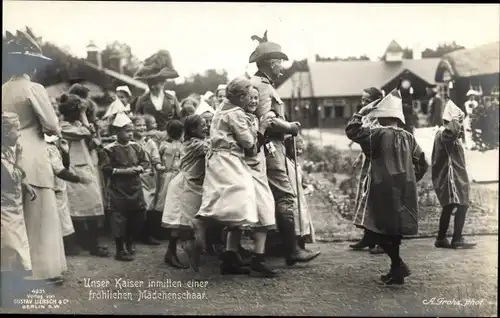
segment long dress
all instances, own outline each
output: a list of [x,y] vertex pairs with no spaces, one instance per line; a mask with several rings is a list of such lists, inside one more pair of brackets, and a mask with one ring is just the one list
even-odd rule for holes
[[[315,243],[315,233],[313,225],[312,218],[310,211],[307,204],[305,193],[303,188],[304,184],[302,168],[298,166],[298,179],[299,186],[297,190],[297,188],[295,166],[294,161],[287,157],[287,169],[291,184],[294,191],[298,201],[300,198],[300,210],[298,203],[297,206],[298,208],[294,211],[295,227],[295,232],[297,236],[305,237],[306,241],[309,243]],[[300,212],[300,218],[298,217]]]
[[225,101],[225,105],[217,110],[211,125],[210,138],[210,150],[207,156],[206,174],[205,174],[202,204],[196,217],[212,221],[216,221],[230,227],[246,226],[255,224],[259,221],[256,205],[255,187],[250,167],[245,162],[245,149],[255,148],[256,138],[252,133],[249,122],[243,110],[239,107],[230,104],[229,101]]
[[[61,223],[61,227],[62,235],[67,236],[72,234],[75,232],[71,218],[69,207],[69,202],[66,183],[64,180],[55,177],[55,185],[54,190],[56,195],[57,207]],[[55,176],[65,169],[59,149],[54,145],[49,145],[49,156]]]
[[355,224],[377,234],[396,236],[415,235],[418,231],[418,201],[416,184],[424,175],[428,167],[423,152],[412,135],[400,128],[379,126],[375,127],[363,127],[362,117],[356,113],[349,121],[345,130],[347,137],[360,145],[365,155],[369,159],[369,165],[365,178],[360,181],[366,188],[356,203]]
[[165,206],[168,188],[170,184],[172,179],[179,173],[180,159],[181,155],[181,148],[182,144],[180,141],[174,140],[165,139],[160,143],[159,150],[161,160],[162,164],[165,168],[165,171],[159,175],[157,185],[158,191],[157,198],[154,210],[159,211],[163,211]]
[[[16,161],[16,150],[11,148],[2,146],[1,157],[1,172],[2,180],[1,203],[1,270],[6,271],[17,270],[20,264],[26,270],[31,270],[31,263],[30,250],[24,216],[23,210],[22,189],[21,182],[25,175],[24,171],[17,166]],[[17,263],[19,259],[21,264]]]
[[143,139],[137,141],[144,151],[147,157],[151,167],[151,172],[146,172],[141,175],[142,186],[144,195],[144,199],[146,204],[146,209],[149,211],[154,210],[156,204],[157,198],[157,185],[158,175],[155,169],[156,165],[161,163],[159,152],[156,142],[152,138],[148,137],[144,137]]
[[20,134],[19,143],[26,152],[20,159],[19,165],[26,173],[25,182],[31,185],[36,193],[37,199],[33,201],[24,199],[23,205],[26,226],[29,242],[33,276],[40,279],[59,277],[67,268],[59,217],[54,189],[54,176],[47,149],[47,145],[42,133],[49,135],[56,134],[60,131],[58,119],[47,92],[43,86],[30,80],[29,76],[25,75],[20,77],[13,78],[2,86],[2,111],[15,113],[19,116],[20,126]]
[[192,229],[192,221],[201,206],[203,190],[203,182],[205,174],[205,156],[208,150],[208,143],[204,140],[196,138],[191,138],[183,143],[182,148],[182,156],[180,160],[180,172],[173,178],[168,187],[166,198],[166,204],[163,211],[162,222],[162,226],[166,228],[185,229]]
[[97,176],[98,168],[94,165],[94,161],[91,156],[85,140],[91,137],[91,132],[79,122],[70,123],[62,120],[61,125],[62,135],[68,142],[69,147],[70,163],[69,169],[72,173],[91,180],[89,184],[79,183],[67,183],[67,190],[71,217],[76,220],[99,219],[104,216],[104,209],[100,182]]
[[452,121],[447,127],[441,127],[436,134],[432,154],[432,180],[434,189],[441,205],[444,206],[451,204],[456,204],[465,206],[469,206],[469,198],[470,186],[468,174],[466,168],[465,153],[459,137],[460,127],[460,123]]
[[[263,145],[261,145],[259,151],[255,154],[245,156],[245,163],[250,167],[253,179],[256,199],[258,218],[258,223],[252,226],[254,230],[270,230],[275,229],[276,225],[275,216],[275,204],[274,197],[267,178],[266,163],[266,158]],[[246,113],[254,133],[256,135],[259,128],[259,121],[255,115]]]

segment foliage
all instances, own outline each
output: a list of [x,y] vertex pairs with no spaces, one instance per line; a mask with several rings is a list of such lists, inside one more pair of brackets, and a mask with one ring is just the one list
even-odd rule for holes
[[368,56],[364,55],[358,57],[354,56],[350,56],[345,58],[337,57],[332,58],[328,57],[322,57],[318,54],[316,54],[315,57],[316,62],[331,61],[353,61],[370,60]]
[[195,74],[185,79],[184,83],[176,84],[172,82],[167,83],[166,89],[175,90],[178,98],[180,100],[184,98],[193,93],[203,94],[207,91],[215,92],[216,89],[219,84],[227,84],[229,80],[228,78],[228,74],[226,70],[218,71],[214,69],[210,69],[201,74]]
[[472,138],[478,150],[485,151],[498,148],[499,144],[499,105],[498,101],[492,101],[494,102],[482,103],[475,108],[471,116],[471,120]]
[[138,69],[140,65],[140,61],[132,54],[132,49],[128,44],[117,41],[115,41],[112,43],[107,45],[105,49],[101,52],[101,56],[102,66],[120,73],[122,66],[123,68],[123,73],[129,76],[133,76]]

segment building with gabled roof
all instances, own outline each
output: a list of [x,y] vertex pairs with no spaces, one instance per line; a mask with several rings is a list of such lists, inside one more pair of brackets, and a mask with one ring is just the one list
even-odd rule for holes
[[291,119],[300,121],[304,127],[339,127],[344,125],[359,105],[363,89],[371,87],[375,87],[388,92],[397,87],[404,76],[411,81],[416,102],[416,109],[421,104],[427,102],[426,86],[435,83],[435,72],[440,60],[436,58],[422,59],[403,59],[403,49],[396,41],[392,41],[389,45],[381,60],[374,61],[368,60],[346,61],[325,61],[308,63],[309,72],[296,72],[280,86],[277,90],[281,98],[285,103],[287,116]]

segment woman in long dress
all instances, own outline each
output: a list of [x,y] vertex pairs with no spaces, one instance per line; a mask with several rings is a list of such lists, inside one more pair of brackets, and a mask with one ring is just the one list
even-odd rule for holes
[[30,153],[22,156],[19,164],[26,174],[26,183],[32,186],[37,197],[35,201],[25,200],[23,205],[31,256],[33,279],[46,279],[53,283],[62,283],[62,273],[67,268],[59,217],[54,189],[54,176],[48,155],[47,145],[43,133],[57,136],[60,132],[58,119],[46,90],[42,85],[32,82],[28,74],[34,74],[37,68],[47,66],[48,58],[42,55],[39,45],[26,33],[18,31],[15,38],[11,33],[7,33],[7,42],[4,48],[3,72],[10,73],[11,79],[2,86],[2,107],[3,111],[16,113],[19,117],[20,125],[20,134],[19,143],[21,147]]
[[256,197],[252,173],[244,158],[247,151],[255,150],[257,138],[252,132],[249,122],[243,108],[247,104],[251,89],[251,84],[247,79],[239,78],[234,80],[228,85],[227,94],[227,101],[217,110],[212,122],[210,137],[210,150],[207,155],[206,176],[205,174],[202,204],[194,222],[196,242],[195,246],[187,246],[191,264],[195,271],[199,271],[199,256],[202,250],[206,248],[205,235],[206,223],[219,222],[228,227],[228,232],[225,261],[221,265],[221,272],[237,274],[249,273],[242,266],[242,260],[238,254],[241,238],[241,226],[256,224],[259,220],[256,205]]

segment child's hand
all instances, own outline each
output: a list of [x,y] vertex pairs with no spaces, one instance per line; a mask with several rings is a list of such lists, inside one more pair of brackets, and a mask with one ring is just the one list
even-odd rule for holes
[[372,111],[376,108],[378,104],[372,104],[372,103],[363,107],[359,112],[360,115],[364,116],[371,112]]
[[67,141],[63,139],[60,139],[60,149],[65,153],[69,153],[69,145]]
[[273,119],[274,118],[267,118],[263,120],[262,120],[260,124],[259,130],[263,135],[267,129],[271,126]]
[[36,200],[37,196],[35,191],[34,190],[29,184],[23,183],[22,186],[23,191],[26,196],[32,201]]
[[157,164],[155,168],[156,168],[157,171],[162,172],[166,170],[166,169],[163,165],[159,164]]
[[92,183],[92,179],[82,176],[80,176],[79,179],[80,179],[79,183],[86,184],[90,184]]

